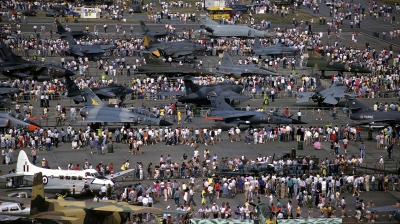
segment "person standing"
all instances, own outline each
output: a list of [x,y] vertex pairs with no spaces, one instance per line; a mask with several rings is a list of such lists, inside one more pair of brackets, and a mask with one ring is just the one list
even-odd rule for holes
[[37,157],[37,151],[35,147],[33,147],[30,156],[31,154],[32,159],[32,163],[35,165]]
[[301,121],[301,112],[302,111],[298,110],[297,115],[299,121]]
[[336,120],[337,110],[336,106],[333,106],[332,112],[333,120]]
[[104,31],[106,34],[107,32],[107,24],[105,24],[103,25]]
[[195,190],[194,192],[194,186],[192,186],[189,191],[189,197],[188,204],[189,206],[192,202],[194,206],[196,206],[196,202],[195,204],[193,197],[194,197]]
[[361,144],[359,146],[360,154],[360,156],[364,161],[365,157],[365,146],[361,140]]

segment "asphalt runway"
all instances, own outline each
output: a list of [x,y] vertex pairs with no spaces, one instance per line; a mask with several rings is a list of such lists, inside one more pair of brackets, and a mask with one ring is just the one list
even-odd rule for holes
[[[131,155],[127,145],[114,143],[114,153],[102,155],[91,155],[89,148],[82,148],[78,150],[72,150],[69,142],[50,152],[39,152],[39,160],[45,158],[53,168],[59,166],[65,170],[70,161],[83,164],[85,157],[93,164],[104,163],[114,163],[116,168],[129,159],[132,166],[139,161],[146,165],[151,162],[156,165],[161,155],[171,154],[173,161],[180,161],[181,156],[186,152],[189,156],[193,156],[193,149],[185,145],[180,145],[167,147],[164,143],[143,147],[144,155]],[[213,146],[207,146],[211,154],[216,153],[219,158],[240,156],[244,155],[248,158],[255,158],[260,154],[269,156],[282,151],[288,151],[293,147],[297,148],[297,142],[270,142],[264,145],[246,145],[242,142],[231,143],[227,141],[227,135],[224,131],[223,141]],[[315,113],[317,106],[311,102],[297,105],[294,98],[283,97],[270,104],[269,109],[289,107],[291,112],[300,109],[303,113],[302,120],[308,122],[307,126],[316,125],[324,126],[331,123],[336,124],[330,116],[329,110],[324,111],[323,121],[315,121]],[[395,204],[400,197],[400,192],[392,191],[387,193],[379,192],[361,192],[361,197],[366,201],[373,200],[376,206]],[[366,133],[362,134],[366,147],[366,156],[365,163],[372,166],[377,163],[381,155],[386,156],[386,151],[376,149],[374,140],[366,142]],[[298,155],[315,155],[321,158],[327,157],[332,158],[329,154],[329,143],[322,142],[323,150],[316,150],[311,146],[304,146],[304,150],[297,150]],[[388,44],[379,40],[361,34],[359,38],[359,44],[364,46],[368,42],[378,50],[385,48]],[[163,101],[135,100],[125,102],[128,106],[133,105],[137,107],[143,103],[147,106],[159,105],[174,102],[172,99]],[[200,117],[194,117],[194,123],[179,125],[193,127],[207,127],[211,125],[219,125],[209,121],[205,121]],[[229,202],[233,208],[244,202],[244,195],[238,195],[232,199],[218,199],[216,203]],[[254,108],[262,105],[261,98],[244,102],[235,107],[243,108],[249,105]],[[50,101],[51,108],[49,115],[54,114],[54,109],[58,102],[68,108],[74,104],[68,100]],[[389,102],[399,100],[388,98],[379,98],[361,100],[371,106],[377,101],[382,102]],[[141,182],[143,186],[151,184],[154,180],[117,180],[127,185]],[[47,122],[42,120],[37,120],[44,128],[55,127],[55,120],[50,118]],[[348,150],[349,154],[358,155],[358,144],[351,142]],[[158,199],[156,207],[166,208],[169,204],[173,204],[173,200],[164,201]],[[350,210],[354,208],[352,206],[355,197],[345,193],[346,200]],[[351,31],[343,31],[343,42],[348,44],[351,39]],[[8,173],[11,169],[15,168],[15,164],[7,166],[0,164],[0,170],[4,173]],[[27,34],[31,31],[33,24],[22,24],[23,32]],[[34,105],[36,115],[42,113],[37,101],[28,101]],[[130,83],[131,77],[116,77],[120,83]],[[386,163],[388,169],[398,169],[395,161]],[[163,25],[150,24],[150,29],[163,30]],[[195,208],[196,212],[200,204],[200,194],[196,193],[195,200],[197,204]],[[100,73],[91,67],[90,76],[99,77]],[[78,29],[85,24],[69,23],[72,29]],[[209,60],[211,64],[215,64],[217,57],[206,57],[203,61]],[[189,24],[185,26],[181,25],[176,29],[191,28],[197,24]],[[318,211],[314,208],[310,213],[311,217],[318,217]],[[4,196],[13,190],[0,190],[0,196]],[[45,61],[59,61],[59,57],[48,57]],[[382,215],[379,221],[388,222],[387,214]],[[73,124],[74,129],[83,129],[85,125]],[[302,217],[308,217],[308,209],[303,208]],[[312,70],[298,70],[300,74],[308,74]],[[5,180],[0,179],[0,187],[5,187]],[[202,152],[206,146],[202,145],[199,150],[202,157]],[[280,71],[284,74],[289,74],[290,70]],[[15,151],[14,158],[17,158],[19,149]],[[281,203],[286,204],[288,199],[283,199]],[[329,85],[328,81],[323,81],[325,86]],[[207,109],[203,109],[201,114],[205,114]],[[31,149],[23,149],[29,154]],[[321,32],[327,30],[321,26]],[[188,181],[180,178],[179,182]],[[135,58],[127,58],[127,62]],[[139,33],[137,25],[135,32]],[[353,220],[347,217],[345,221]],[[240,57],[234,57],[236,61]],[[45,194],[51,197],[52,194]],[[353,215],[349,210],[348,214]],[[64,127],[68,126],[68,121]]]

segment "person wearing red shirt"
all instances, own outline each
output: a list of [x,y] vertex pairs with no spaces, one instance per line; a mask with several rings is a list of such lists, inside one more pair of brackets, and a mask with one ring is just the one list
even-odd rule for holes
[[78,163],[75,167],[75,170],[80,170],[79,164]]

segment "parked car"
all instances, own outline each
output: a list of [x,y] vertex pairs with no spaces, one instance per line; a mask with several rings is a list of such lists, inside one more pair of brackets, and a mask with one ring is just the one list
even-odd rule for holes
[[25,16],[37,16],[37,12],[34,10],[26,10],[28,11],[24,11],[22,14]]

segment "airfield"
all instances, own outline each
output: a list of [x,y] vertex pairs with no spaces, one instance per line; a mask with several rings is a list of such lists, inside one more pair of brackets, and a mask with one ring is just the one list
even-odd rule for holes
[[[66,170],[69,162],[83,164],[86,158],[94,166],[100,163],[106,164],[113,163],[116,170],[120,170],[120,166],[128,159],[132,167],[138,162],[142,162],[145,167],[150,163],[157,164],[161,155],[171,155],[173,162],[181,162],[181,156],[185,153],[193,157],[193,149],[186,145],[166,146],[164,141],[154,145],[143,146],[143,155],[130,155],[128,145],[114,142],[114,153],[105,153],[105,155],[91,155],[89,147],[84,147],[78,150],[72,150],[70,143],[61,144],[50,152],[42,151],[38,152],[38,160],[45,158],[53,169],[59,167]],[[245,156],[249,158],[256,158],[260,154],[264,156],[272,156],[282,151],[290,151],[291,147],[299,148],[296,141],[282,142],[269,142],[265,144],[251,145],[244,145],[244,141],[229,143],[226,130],[229,126],[210,121],[203,120],[208,108],[201,108],[199,117],[193,117],[193,123],[176,124],[172,127],[192,127],[196,128],[209,127],[224,127],[223,140],[212,146],[201,145],[199,149],[200,155],[203,156],[203,150],[207,147],[212,155],[216,153],[219,158],[226,157],[231,158]],[[310,102],[297,105],[295,96],[289,97],[284,94],[278,94],[279,98],[265,107],[267,111],[271,110],[289,108],[290,114],[295,114],[298,110],[302,111],[302,121],[308,122],[305,126],[324,126],[330,124],[342,125],[345,121],[340,107],[338,120],[332,120],[330,108],[323,108],[322,121],[316,121],[317,104]],[[386,48],[391,44],[395,53],[400,51],[400,47],[395,40],[385,40],[373,38],[372,31],[379,32],[395,27],[397,23],[390,26],[386,23],[369,21],[362,25],[358,45],[364,47],[368,44],[379,50]],[[76,105],[68,99],[56,101],[50,101],[49,119],[45,120],[41,119],[35,121],[44,128],[52,128],[56,126],[55,113],[55,106],[59,103],[67,108],[67,123],[56,129],[66,128],[70,124],[76,130],[85,129],[85,124],[68,122],[69,118],[69,107],[74,106],[79,108],[84,105]],[[375,206],[394,205],[400,197],[400,191],[390,191],[386,192],[361,192],[360,197],[366,202],[373,201]],[[376,149],[375,132],[371,141],[367,140],[367,134],[364,129],[362,136],[366,149],[364,164],[370,167],[377,167],[380,156],[384,156],[388,153],[382,149]],[[322,142],[322,150],[315,150],[313,146],[303,145],[304,149],[296,151],[297,155],[315,155],[321,159],[326,157],[330,159],[334,156],[329,155],[330,142]],[[146,107],[158,106],[173,103],[174,99],[167,100],[129,100],[124,103],[128,106],[140,107],[143,103]],[[21,24],[23,35],[31,35],[33,23],[44,23],[47,29],[52,26],[52,19],[29,18],[28,22]],[[243,111],[248,104],[253,109],[262,106],[262,96],[243,102],[234,106]],[[348,205],[347,217],[342,220],[351,223],[354,210],[353,202],[356,198],[345,192],[346,201]],[[223,202],[229,202],[232,208],[244,203],[244,196],[240,194],[231,199],[221,198],[215,201],[219,205]],[[124,180],[120,178],[116,180],[126,186],[140,182],[144,187],[151,184],[156,180],[137,180],[133,176]],[[348,45],[351,41],[351,36],[354,31],[345,24],[341,37],[336,40]],[[189,22],[186,26],[182,22],[162,20],[163,23],[172,23],[176,28],[178,32],[185,28],[197,28],[199,24]],[[215,68],[220,57],[216,56],[201,57],[205,68]],[[397,102],[399,98],[376,98],[374,99],[362,99],[363,102],[370,106],[377,102]],[[304,206],[301,213],[302,218],[310,217],[314,218],[319,217],[319,211],[315,208],[311,210]],[[12,192],[18,192],[22,190],[5,188],[5,180],[0,178],[0,196],[3,197]],[[320,26],[316,24],[313,29],[314,32],[322,32],[323,41],[331,43],[337,39],[332,38],[328,40],[326,36],[326,26]],[[38,101],[30,101],[28,102],[20,102],[21,106],[32,104],[34,108],[34,116],[40,116],[41,112]],[[121,38],[122,36],[114,33],[112,28],[113,22],[107,22],[109,28],[109,33],[105,34],[100,31],[100,37]],[[155,207],[164,208],[174,204],[173,199],[164,202],[163,198],[155,199]],[[350,141],[347,154],[358,156],[359,152],[357,143]],[[129,85],[135,76],[119,76],[111,78],[117,79],[119,83]],[[91,61],[89,75],[99,79],[102,72],[95,69],[96,63]],[[397,170],[400,166],[397,161],[385,161],[385,168],[389,170]],[[381,213],[377,223],[389,223],[389,213]],[[0,165],[0,169],[4,175],[14,168],[16,164],[7,165]],[[163,24],[157,25],[146,22],[146,25],[152,30],[164,31]],[[69,22],[69,27],[73,30],[79,30],[84,28],[85,24]],[[199,210],[201,198],[198,191],[194,197],[196,202],[195,211]],[[315,72],[309,69],[296,70],[300,76]],[[47,57],[46,62],[60,63],[60,57]],[[288,28],[288,24],[273,24],[272,27]],[[284,70],[280,68],[279,73],[287,75],[291,73],[289,69]],[[321,6],[321,14],[327,14],[327,6]],[[136,25],[133,37],[139,34],[140,27]],[[130,24],[122,23],[123,29],[128,31]],[[137,57],[126,57],[127,62],[133,62]],[[323,85],[327,87],[331,84],[328,79],[323,81]],[[395,146],[394,155],[400,156],[397,151],[399,146]],[[235,63],[244,56],[239,57],[232,57]],[[360,170],[361,174],[365,172],[372,174],[371,170]],[[281,199],[282,204],[287,204],[288,198]],[[137,15],[137,19],[145,19],[145,15]],[[55,193],[46,193],[46,197],[53,197]],[[188,182],[188,179],[178,179],[177,182]],[[340,217],[340,208],[333,215]],[[14,152],[14,158],[17,159],[19,149]],[[25,151],[29,154],[31,150],[26,147]],[[110,124],[110,128],[121,127]],[[327,72],[328,76],[336,73]],[[342,99],[338,106],[343,106]],[[262,196],[261,201],[267,202]],[[93,23],[89,23],[92,29]],[[243,124],[242,129],[247,128]],[[79,78],[79,74],[74,77]],[[343,153],[342,149],[338,152]]]

